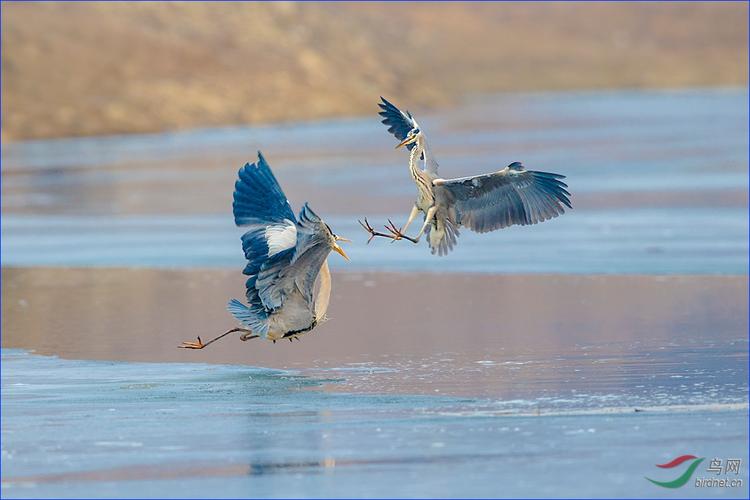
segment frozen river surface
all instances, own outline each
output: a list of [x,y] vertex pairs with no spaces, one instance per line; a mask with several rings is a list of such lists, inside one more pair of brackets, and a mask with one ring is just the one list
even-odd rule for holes
[[[351,390],[346,373],[375,378],[395,369],[370,365],[331,369],[327,379],[283,371],[223,365],[66,361],[8,349],[3,352],[3,497],[218,497],[334,497],[338,496],[517,497],[747,497],[747,360],[735,362],[725,356],[725,369],[701,391],[701,369],[678,355],[667,377],[657,369],[643,374],[643,384],[635,384],[631,393],[580,392],[581,380],[572,382],[569,389],[549,397],[533,385],[518,387],[529,397],[513,400],[335,392],[324,390],[327,385]],[[743,460],[739,477],[745,485],[734,488],[696,488],[692,482],[675,491],[650,484],[643,476],[666,482],[675,479],[686,468],[664,470],[654,467],[684,454]],[[710,477],[705,461],[692,478]]]
[[[356,220],[366,215],[374,224],[406,218],[415,194],[406,161],[374,113],[366,118],[261,127],[239,127],[147,135],[51,140],[4,145],[2,152],[2,497],[52,497],[748,497],[748,371],[747,310],[748,236],[748,105],[746,88],[678,91],[563,92],[482,97],[434,114],[413,110],[428,133],[445,178],[494,171],[516,160],[533,169],[566,174],[575,208],[553,222],[478,235],[463,231],[457,249],[446,258],[431,257],[423,245],[367,241]],[[347,249],[353,262],[331,258],[335,281],[330,323],[295,345],[225,343],[197,353],[175,349],[178,342],[224,326],[226,299],[242,294],[240,230],[232,225],[231,192],[237,169],[263,150],[294,207],[308,200],[339,234],[355,240]],[[671,469],[656,467],[687,453],[703,459],[681,489],[661,488],[645,479],[670,482],[688,471],[691,461]],[[742,486],[696,488],[696,478],[741,479]],[[741,461],[739,473],[707,470],[712,459]],[[40,266],[82,266],[83,270]]]
[[405,220],[416,192],[407,170],[407,155],[393,150],[394,140],[379,122],[374,103],[372,117],[292,125],[201,130],[155,135],[68,139],[19,143],[3,148],[2,195],[2,252],[4,265],[146,266],[153,267],[243,267],[242,257],[231,215],[231,191],[238,168],[263,150],[294,208],[306,201],[340,234],[355,240],[347,249],[352,263],[330,259],[333,269],[404,271],[511,272],[693,274],[742,274],[748,272],[748,106],[746,89],[630,91],[513,94],[473,99],[458,108],[417,115],[441,164],[441,176],[458,177],[497,170],[516,160],[532,169],[566,174],[575,208],[562,217],[537,226],[517,227],[482,235],[463,230],[457,249],[446,258],[430,259],[423,245],[375,243],[365,246],[366,235],[355,221],[367,215],[373,224]]

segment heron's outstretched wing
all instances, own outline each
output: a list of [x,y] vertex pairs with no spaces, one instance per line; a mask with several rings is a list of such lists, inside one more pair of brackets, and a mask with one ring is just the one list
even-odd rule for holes
[[551,173],[526,170],[519,162],[515,162],[504,169],[494,173],[456,179],[435,179],[433,182],[437,196],[443,197],[450,206],[449,213],[454,217],[456,222],[474,231],[482,233],[509,226],[535,224],[556,217],[564,212],[564,207],[572,208],[566,184],[560,180],[566,176]]
[[296,219],[287,199],[262,154],[258,151],[258,159],[256,163],[244,165],[239,171],[233,196],[233,212],[236,226],[248,226],[248,231],[242,236],[243,250],[248,263],[244,274],[255,274],[262,264],[270,258],[289,250],[295,246],[297,239]]
[[257,162],[246,165],[240,169],[233,196],[233,211],[236,225],[247,227],[247,231],[242,237],[243,251],[248,262],[243,273],[249,276],[246,282],[246,296],[250,307],[243,309],[244,305],[236,301],[230,302],[230,310],[238,319],[252,328],[254,332],[264,336],[264,322],[268,313],[281,306],[285,293],[277,278],[291,261],[297,241],[297,222],[286,197],[260,151]]
[[257,163],[247,164],[239,170],[239,178],[235,183],[235,189],[233,197],[233,210],[236,226],[261,225],[267,225],[288,220],[295,221],[294,214],[284,193],[261,152],[259,150]]
[[[379,115],[383,117],[382,123],[389,127],[388,131],[401,141],[405,139],[410,130],[414,130],[418,131],[420,127],[409,111],[403,112],[394,105],[381,96],[381,103],[378,104],[381,109]],[[426,157],[424,168],[433,174],[437,175],[438,167],[437,163],[430,153],[426,145],[424,150],[420,151],[419,160],[425,160]],[[414,142],[407,145],[409,152],[418,145]],[[425,131],[421,131],[423,138]]]
[[[388,127],[388,131],[396,137],[399,141],[403,141],[407,136],[410,130],[419,128],[419,126],[414,118],[408,111],[403,112],[387,100],[381,96],[381,101],[378,105],[381,109],[379,115],[383,117],[382,123]],[[406,146],[410,150],[416,145],[413,143]]]

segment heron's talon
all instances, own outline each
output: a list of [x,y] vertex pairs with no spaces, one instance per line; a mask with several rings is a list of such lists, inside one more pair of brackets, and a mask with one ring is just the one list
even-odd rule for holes
[[392,235],[375,231],[374,229],[366,218],[364,218],[364,222],[358,220],[359,223],[370,235],[367,242],[368,244],[377,236],[385,237],[393,239]]
[[389,224],[384,226],[391,234],[386,236],[391,237],[392,241],[404,239],[408,240],[415,244],[418,243],[418,239],[412,238],[404,234],[401,229],[397,228],[393,222],[389,218],[388,220]]
[[388,220],[389,224],[385,225],[386,230],[393,234],[391,235],[393,241],[399,240],[403,238],[403,234],[401,233],[400,229],[397,229],[394,223],[389,219]]
[[197,337],[197,342],[188,341],[182,342],[182,344],[178,347],[180,348],[193,349],[202,349],[207,345],[202,343],[200,337]]

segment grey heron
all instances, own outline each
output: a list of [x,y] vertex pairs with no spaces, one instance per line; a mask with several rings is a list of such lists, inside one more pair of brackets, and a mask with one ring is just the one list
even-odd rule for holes
[[183,342],[180,348],[201,349],[231,333],[242,332],[241,339],[264,338],[275,342],[285,338],[293,340],[325,320],[331,292],[331,281],[327,258],[332,250],[350,260],[338,242],[350,241],[334,234],[330,227],[305,202],[296,218],[285,195],[262,154],[258,152],[257,163],[244,165],[239,171],[233,195],[233,210],[235,225],[248,228],[241,238],[244,254],[248,262],[243,271],[248,277],[246,284],[247,305],[234,298],[227,305],[228,310],[243,327],[232,329],[204,344],[198,336],[197,342]]
[[[425,234],[432,254],[446,255],[456,243],[460,227],[464,226],[475,232],[483,233],[510,226],[535,224],[558,216],[565,212],[565,207],[572,208],[563,175],[552,173],[528,170],[519,162],[514,162],[496,172],[454,179],[443,179],[438,174],[438,165],[431,152],[423,131],[410,112],[403,112],[381,96],[379,115],[390,132],[400,141],[396,149],[406,145],[409,151],[409,170],[418,190],[417,199],[404,226],[399,229],[389,220],[386,233],[376,232],[366,219],[360,223],[370,234],[369,243],[376,235],[394,240],[406,239],[416,244]],[[418,233],[412,238],[404,233],[420,212],[424,214],[424,221]]]

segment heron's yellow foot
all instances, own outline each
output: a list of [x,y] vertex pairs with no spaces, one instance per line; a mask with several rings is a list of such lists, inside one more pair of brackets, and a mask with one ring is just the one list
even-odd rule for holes
[[192,349],[202,349],[207,345],[202,343],[200,337],[197,337],[197,342],[186,341],[184,342],[179,346],[177,346],[181,348]]

